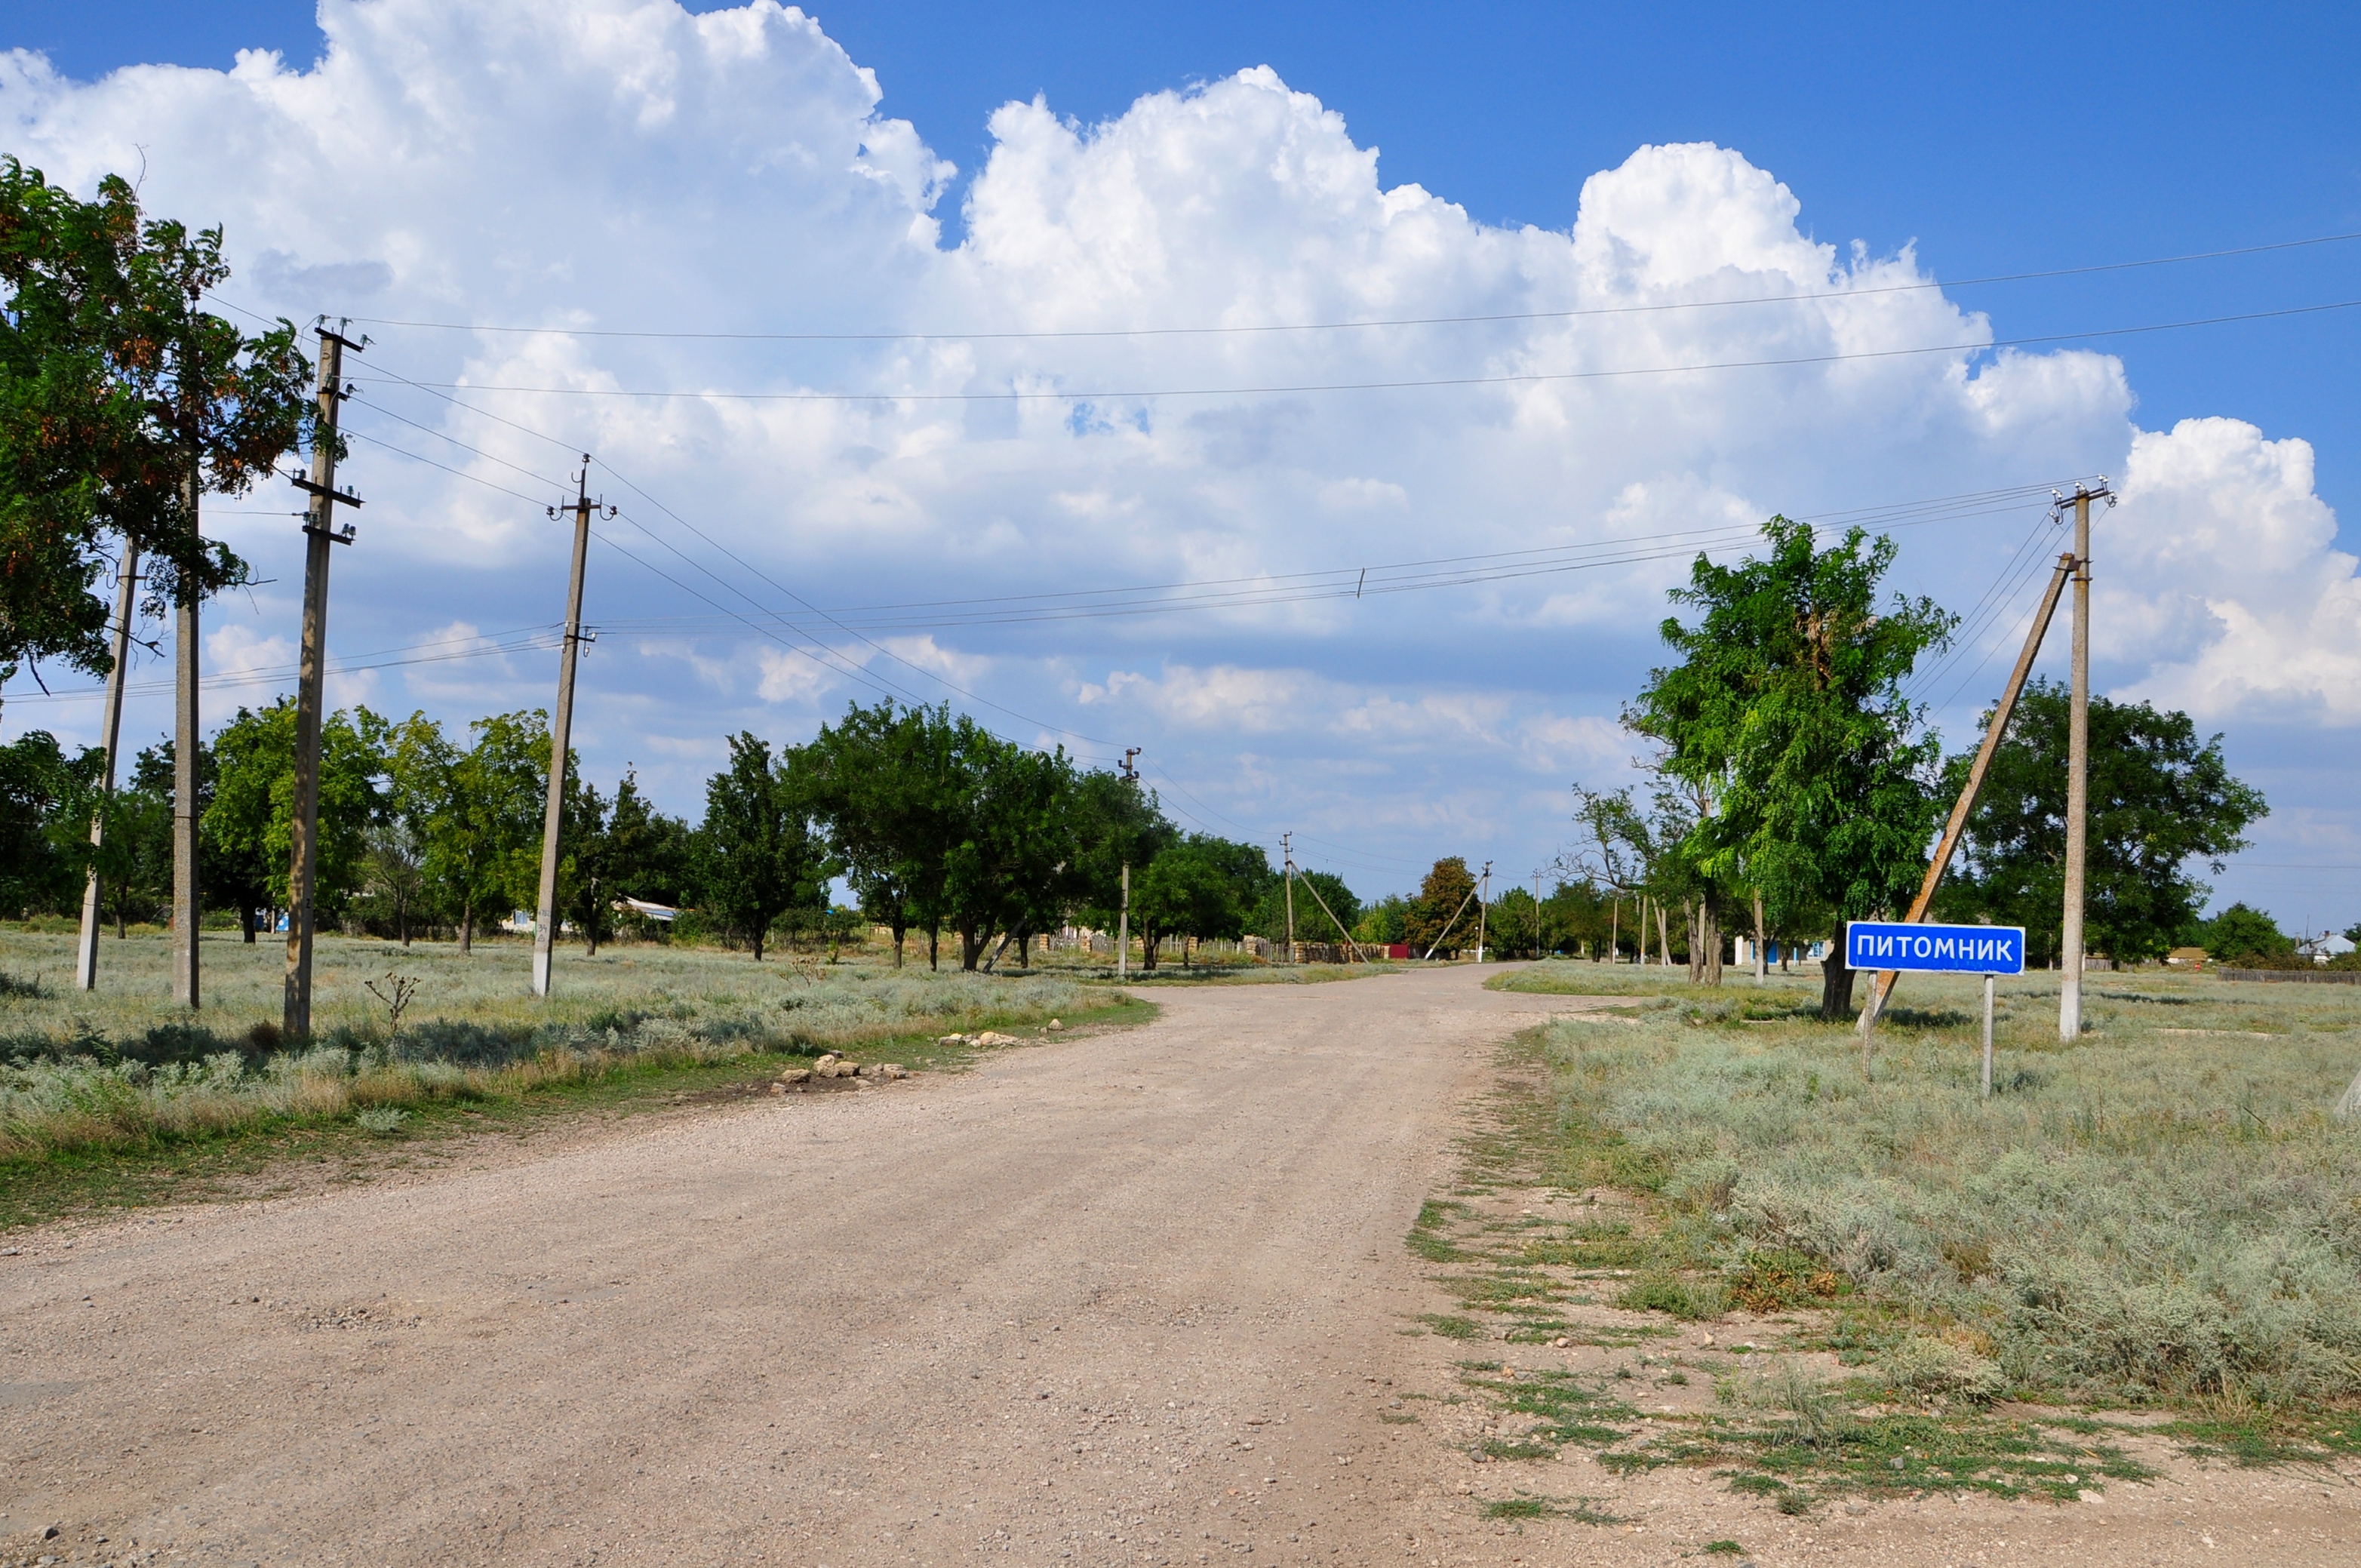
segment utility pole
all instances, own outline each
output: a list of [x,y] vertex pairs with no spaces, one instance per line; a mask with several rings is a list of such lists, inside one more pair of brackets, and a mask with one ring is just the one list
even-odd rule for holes
[[344,349],[363,347],[325,327],[324,316],[316,325],[321,347],[317,397],[318,410],[310,476],[291,481],[310,496],[302,531],[307,540],[293,766],[289,923],[282,1007],[282,1037],[291,1047],[309,1040],[310,1031],[314,891],[318,859],[317,826],[326,612],[332,544],[350,544],[354,526],[335,527],[334,507],[339,502],[357,508],[361,500],[335,488],[339,408],[346,392],[340,368]]
[[[192,1009],[200,1004],[199,755],[201,747],[199,694],[201,617],[197,594],[183,585],[175,606],[175,755],[172,835],[172,931],[170,958],[171,995],[175,1004]],[[201,533],[198,455],[192,446],[181,488],[191,535]]]
[[1283,873],[1286,912],[1287,953],[1289,962],[1294,962],[1295,928],[1292,902],[1292,882],[1294,868],[1291,857],[1291,832],[1282,834],[1283,860]]
[[[111,672],[103,718],[105,758],[98,804],[90,828],[90,841],[94,851],[103,845],[105,810],[113,793],[117,770],[119,733],[138,559],[137,543],[127,539],[118,568],[118,592]],[[100,874],[94,858],[86,878],[77,953],[76,988],[86,992],[94,990],[98,930],[101,917],[102,892]]]
[[[604,503],[594,503],[587,495],[587,473],[591,458],[585,453],[573,510],[576,526],[556,707],[553,722],[543,850],[536,912],[532,982],[533,995],[545,997],[550,993],[553,948],[556,922],[556,885],[577,658],[580,642],[585,640],[580,624],[589,521]],[[557,507],[546,509],[551,519],[559,515]],[[619,509],[607,507],[605,514],[611,518]]]
[[1126,783],[1137,785],[1138,782],[1138,774],[1133,764],[1133,759],[1141,753],[1142,748],[1132,747],[1126,750],[1122,765],[1122,776]]
[[1129,867],[1127,861],[1123,863],[1121,870],[1121,894],[1117,949],[1117,977],[1119,981],[1126,978],[1127,971],[1129,878]]
[[1543,873],[1539,869],[1533,874],[1535,911],[1535,948],[1534,957],[1537,961],[1543,957],[1543,920],[1541,904],[1541,884]]
[[1479,965],[1484,961],[1488,906],[1488,887],[1492,862],[1486,861],[1482,873],[1481,892],[1478,902],[1479,913],[1479,935],[1477,951],[1477,961]]
[[2059,1038],[2071,1043],[2081,1033],[2085,883],[2087,850],[2091,501],[2103,497],[2112,506],[2116,499],[2103,475],[2096,492],[2078,483],[2072,500],[2076,527],[2070,719],[2067,832],[2061,943],[2061,982]]

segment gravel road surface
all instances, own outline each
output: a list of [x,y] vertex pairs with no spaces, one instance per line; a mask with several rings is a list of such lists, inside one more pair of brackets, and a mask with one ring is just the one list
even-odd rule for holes
[[[1447,1186],[1469,1101],[1496,1073],[1492,1047],[1519,1027],[1601,1001],[1492,993],[1461,969],[1326,984],[1159,990],[1158,1024],[994,1054],[974,1070],[840,1094],[699,1108],[318,1196],[166,1211],[11,1236],[0,1274],[0,1562],[312,1564],[934,1564],[1671,1563],[1732,1538],[1758,1563],[2349,1562],[2361,1556],[2353,1489],[2337,1476],[2192,1471],[2081,1509],[1924,1502],[1797,1521],[1686,1473],[1621,1484],[1586,1461],[1477,1468],[1440,1420],[1459,1345],[1406,1332],[1445,1304],[1402,1244],[1421,1201]],[[1487,1519],[1479,1504],[1522,1488],[1607,1497],[1626,1524]]]

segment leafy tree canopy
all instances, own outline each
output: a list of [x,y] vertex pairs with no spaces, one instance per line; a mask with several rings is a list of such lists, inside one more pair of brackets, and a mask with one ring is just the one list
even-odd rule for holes
[[[1694,620],[1666,619],[1661,635],[1682,662],[1655,671],[1626,715],[1626,723],[1664,747],[1662,771],[1691,786],[1700,806],[1686,846],[1694,869],[1725,886],[1758,888],[1775,910],[1824,906],[1839,921],[1902,908],[1915,894],[1938,820],[1939,743],[1902,690],[1922,654],[1946,646],[1957,620],[1927,598],[1879,600],[1879,586],[1895,557],[1894,542],[1854,529],[1823,551],[1809,526],[1776,516],[1764,525],[1765,556],[1723,567],[1700,554],[1686,587],[1670,595]],[[1832,1018],[1850,1012],[1852,971],[1835,962],[1827,966],[1822,1010]]]
[[[2089,707],[2089,806],[2085,888],[2086,930],[2092,948],[2124,961],[2160,957],[2198,916],[2211,889],[2190,871],[2192,861],[2219,872],[2226,857],[2246,847],[2245,828],[2268,812],[2262,794],[2229,773],[2218,734],[2201,743],[2188,714],[2092,696]],[[1938,906],[1949,918],[1983,918],[2027,928],[2030,959],[2055,961],[2061,936],[2070,690],[2063,683],[2037,680],[2027,685],[1992,764]],[[1963,784],[1972,755],[1952,758],[1946,787],[1952,794]]]

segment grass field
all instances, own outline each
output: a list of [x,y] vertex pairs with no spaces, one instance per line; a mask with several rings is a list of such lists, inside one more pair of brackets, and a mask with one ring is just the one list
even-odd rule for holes
[[[1783,1409],[1881,1400],[1970,1422],[1999,1401],[2169,1412],[2190,1444],[2259,1458],[2361,1447],[2361,1127],[2331,1113],[2361,1062],[2361,992],[2340,986],[2280,986],[2143,971],[2091,976],[2084,1037],[2059,1044],[2054,976],[2002,982],[1993,1096],[1978,1094],[1980,981],[1908,976],[1881,1030],[1874,1076],[1864,1083],[1855,1031],[1817,1020],[1817,976],[1732,978],[1717,990],[1631,969],[1554,963],[1511,971],[1492,982],[1510,991],[1630,996],[1618,1016],[1561,1019],[1521,1042],[1542,1091],[1475,1144],[1466,1202],[1435,1204],[1411,1241],[1434,1259],[1482,1265],[1457,1283],[1468,1305],[1504,1321],[1507,1338],[1557,1332],[1564,1301],[1590,1300],[1642,1314],[1621,1332],[1646,1337],[1645,1322],[1773,1321],[1786,1350],[1838,1353],[1850,1381],[1787,1390]],[[1472,1197],[1513,1183],[1615,1193],[1623,1217],[1613,1223],[1479,1225]]]
[[[279,1038],[284,946],[208,938],[202,950],[203,1006],[183,1013],[168,1003],[165,940],[159,934],[104,942],[98,991],[73,991],[71,935],[0,930],[0,1225],[19,1224],[93,1206],[168,1199],[206,1190],[218,1177],[370,1138],[412,1138],[592,1105],[604,1111],[658,1102],[830,1048],[924,1067],[955,1066],[972,1048],[939,1045],[940,1036],[1145,1019],[1154,1009],[1066,975],[995,976],[888,969],[873,955],[838,964],[780,954],[759,965],[744,954],[649,945],[559,949],[551,999],[528,995],[529,945],[483,942],[466,959],[452,946],[323,938],[316,950],[313,1043],[298,1050]],[[409,994],[397,1029],[389,1000]]]

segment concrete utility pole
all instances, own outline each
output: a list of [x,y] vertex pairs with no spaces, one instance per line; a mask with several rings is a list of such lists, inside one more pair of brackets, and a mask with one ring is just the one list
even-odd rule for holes
[[[137,544],[127,538],[118,569],[118,593],[111,671],[103,718],[103,729],[105,756],[98,806],[90,827],[90,841],[94,851],[103,845],[104,815],[114,789],[117,771],[119,733],[138,559]],[[87,874],[77,950],[76,988],[84,992],[94,990],[97,944],[103,899],[100,874],[94,861]]]
[[327,593],[332,544],[352,543],[353,525],[335,528],[334,509],[338,502],[358,508],[359,499],[335,490],[338,415],[345,391],[341,370],[343,350],[363,346],[326,329],[324,317],[316,327],[321,345],[317,422],[309,478],[295,477],[293,483],[310,495],[303,529],[307,543],[297,703],[291,842],[290,906],[282,1012],[282,1038],[291,1046],[309,1040],[310,1029],[314,893],[318,859],[317,825]]
[[1116,952],[1118,962],[1118,981],[1123,980],[1127,974],[1129,869],[1127,861],[1121,867],[1121,900],[1119,911],[1118,940]]
[[1488,887],[1492,863],[1487,861],[1482,871],[1481,891],[1478,901],[1479,916],[1479,934],[1477,950],[1477,961],[1479,965],[1484,959],[1488,906]]
[[[199,729],[200,609],[196,594],[184,587],[175,606],[175,756],[172,833],[172,930],[170,959],[171,996],[176,1004],[193,1009],[200,1003],[199,760],[201,742]],[[192,448],[182,484],[182,498],[192,535],[200,533],[200,493],[196,453]]]
[[[556,707],[553,723],[543,851],[536,912],[532,982],[533,995],[545,997],[550,993],[553,947],[557,918],[555,904],[563,808],[577,652],[584,636],[580,625],[589,520],[603,503],[594,503],[587,495],[587,473],[591,458],[585,453],[573,510],[576,525]],[[619,509],[607,507],[605,514],[611,518]],[[556,518],[559,509],[551,506],[547,514]]]
[[2060,1040],[2068,1043],[2079,1037],[2082,1025],[2081,997],[2085,938],[2084,912],[2087,850],[2091,502],[2103,497],[2112,506],[2115,499],[2103,476],[2097,492],[2078,484],[2072,500],[2076,527],[2069,751],[2069,770],[2061,953]]
[[1543,936],[1543,927],[1541,905],[1541,884],[1543,872],[1538,870],[1533,874],[1535,911],[1535,948],[1534,957],[1537,961],[1542,958]]
[[1288,960],[1291,963],[1294,959],[1295,929],[1292,902],[1292,883],[1294,869],[1291,855],[1291,833],[1283,833],[1282,838]]

